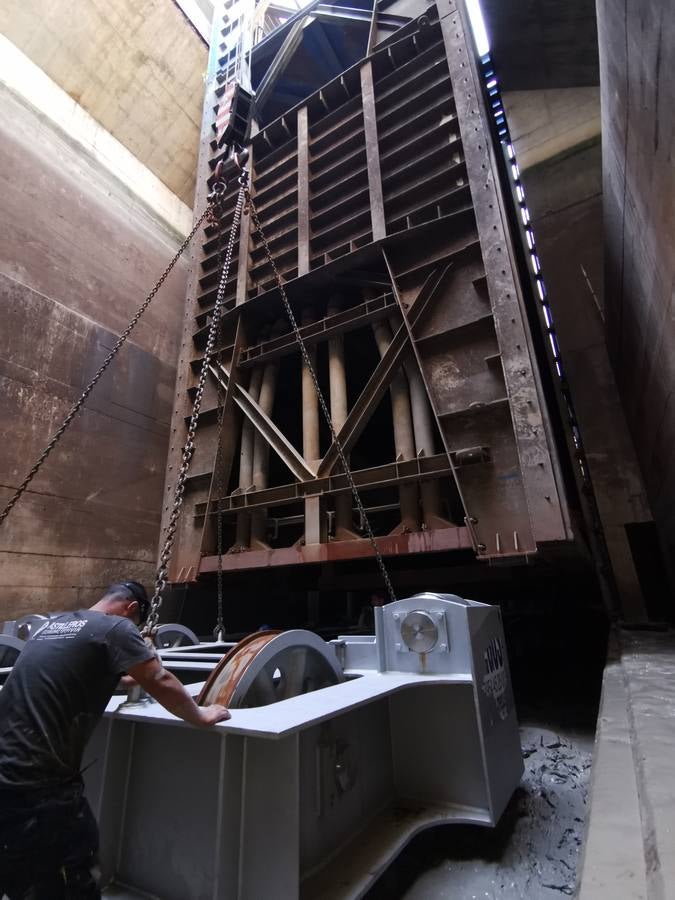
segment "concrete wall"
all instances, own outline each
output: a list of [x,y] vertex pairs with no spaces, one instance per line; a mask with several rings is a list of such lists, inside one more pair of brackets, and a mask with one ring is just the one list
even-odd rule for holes
[[77,0],[76,4],[66,0],[4,0],[0,5],[0,31],[188,205],[192,203],[207,59],[206,44],[173,0]]
[[505,106],[533,222],[534,233],[556,325],[567,379],[571,388],[614,575],[621,599],[623,617],[633,620],[644,616],[642,592],[625,529],[627,523],[649,521],[649,506],[619,398],[604,339],[603,305],[602,169],[599,130],[599,94],[595,88],[521,92],[505,95]]
[[665,552],[665,558],[675,585],[675,317],[675,167],[672,160],[675,149],[675,19],[671,3],[640,0],[618,5],[608,0],[597,0],[600,53],[602,104],[606,286],[606,320],[608,344],[617,382]]
[[600,92],[598,87],[588,87],[565,89],[511,91],[504,94],[504,100],[507,106],[509,129],[518,151],[518,163],[521,170],[525,170],[560,154],[585,142],[599,137],[601,128],[600,111]]
[[[4,425],[0,451],[0,503],[6,500],[94,372],[183,239],[107,167],[0,81],[0,303],[3,325],[0,331],[0,418]],[[186,268],[184,264],[172,275],[84,409],[0,531],[0,620],[23,612],[73,607],[91,602],[108,582],[125,575],[150,583],[154,570],[180,321],[183,315]]]

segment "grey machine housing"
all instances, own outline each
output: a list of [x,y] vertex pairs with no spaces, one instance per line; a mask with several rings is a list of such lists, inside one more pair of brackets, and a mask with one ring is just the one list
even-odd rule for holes
[[[499,609],[453,595],[422,593],[375,609],[375,636],[345,636],[325,644],[325,653],[338,662],[346,677],[342,683],[263,707],[232,710],[232,719],[206,731],[190,727],[154,703],[120,708],[123,698],[113,698],[90,744],[87,792],[101,827],[101,857],[105,877],[139,893],[169,900],[220,898],[354,898],[362,895],[417,831],[437,824],[464,823],[495,826],[523,774],[522,755]],[[162,652],[166,666],[181,659],[181,648]],[[186,685],[194,694],[202,682]]]

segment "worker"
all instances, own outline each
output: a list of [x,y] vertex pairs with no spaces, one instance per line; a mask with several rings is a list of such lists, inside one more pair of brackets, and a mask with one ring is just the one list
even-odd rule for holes
[[150,606],[145,589],[138,582],[126,581],[112,584],[101,599],[89,609],[54,616],[28,640],[0,693],[0,898],[4,893],[12,900],[68,900],[101,898],[98,882],[98,827],[83,793],[81,762],[84,748],[122,676],[127,675],[175,715],[196,726],[211,726],[230,717],[228,710],[218,705],[199,707],[179,681],[163,667],[155,650],[146,644],[137,628],[146,620]]
[[374,629],[375,615],[375,608],[385,606],[385,594],[381,591],[374,591],[371,595],[368,603],[363,606],[360,613],[357,626],[360,630],[365,628],[370,630]]

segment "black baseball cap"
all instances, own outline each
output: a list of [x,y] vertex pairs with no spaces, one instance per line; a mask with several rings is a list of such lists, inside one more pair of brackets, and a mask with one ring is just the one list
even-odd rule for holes
[[130,597],[138,602],[141,623],[145,622],[148,616],[150,608],[150,604],[146,590],[141,583],[134,581],[121,581],[109,586],[108,594],[125,592]]

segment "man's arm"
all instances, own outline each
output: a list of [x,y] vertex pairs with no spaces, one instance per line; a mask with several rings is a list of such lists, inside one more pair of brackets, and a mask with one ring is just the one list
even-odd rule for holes
[[206,707],[199,707],[177,678],[165,669],[158,658],[154,657],[130,668],[128,674],[149,694],[170,712],[193,725],[209,726],[230,718],[230,712],[224,707],[216,704]]

